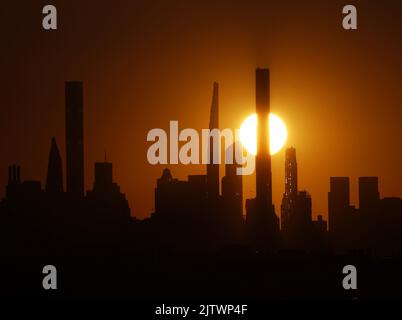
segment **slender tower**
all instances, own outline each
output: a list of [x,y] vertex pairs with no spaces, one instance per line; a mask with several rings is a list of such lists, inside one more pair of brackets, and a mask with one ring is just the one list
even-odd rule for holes
[[51,142],[51,146],[49,155],[48,166],[46,185],[46,192],[59,193],[63,192],[63,187],[62,166],[62,162],[58,147],[55,138],[53,137]]
[[[214,207],[217,203],[219,196],[219,164],[213,164],[214,154],[220,152],[219,146],[219,142],[214,143],[212,134],[209,139],[209,152],[210,162],[207,166],[208,197],[210,206]],[[214,82],[213,87],[213,94],[211,108],[210,113],[209,130],[219,129],[219,87],[217,82]]]
[[83,137],[83,82],[66,82],[65,87],[65,100],[66,122],[65,129],[66,127],[66,160],[67,168],[66,172],[67,176],[67,192],[82,196],[84,195],[84,160]]
[[270,84],[269,69],[256,69],[256,110],[258,122],[257,141],[256,170],[256,201],[255,224],[262,226],[268,226],[270,231],[279,230],[278,219],[275,214],[272,199],[272,182],[271,163],[269,129],[270,97]]

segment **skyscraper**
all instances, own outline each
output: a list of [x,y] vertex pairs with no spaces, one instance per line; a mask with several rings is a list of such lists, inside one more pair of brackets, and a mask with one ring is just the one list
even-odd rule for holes
[[51,142],[51,146],[49,155],[47,177],[45,190],[48,192],[55,193],[59,192],[59,193],[63,192],[63,186],[62,165],[62,161],[56,141],[54,137],[53,137]]
[[83,82],[66,82],[65,87],[65,93],[66,129],[66,160],[67,168],[66,172],[67,180],[67,192],[79,195],[84,195],[84,158],[83,135]]
[[281,207],[281,229],[285,230],[288,228],[291,217],[295,213],[297,194],[298,196],[298,186],[296,152],[296,148],[289,148],[286,150],[285,167],[285,192],[283,196]]
[[303,231],[306,234],[309,230],[312,224],[312,202],[311,195],[305,190],[298,192],[297,196],[296,205],[295,215],[294,219],[296,228]]
[[103,162],[95,163],[95,179],[93,189],[88,191],[86,195],[86,202],[90,209],[90,211],[93,215],[91,218],[96,222],[102,222],[107,225],[108,223],[121,222],[127,223],[130,219],[131,215],[129,205],[124,193],[121,192],[120,187],[117,183],[113,182],[113,175],[112,177],[113,170],[112,163],[105,161]]
[[256,111],[258,120],[257,143],[256,168],[256,190],[255,223],[261,226],[268,225],[270,230],[274,231],[279,228],[278,222],[272,201],[272,184],[271,161],[269,138],[269,122],[268,122],[270,110],[270,86],[269,69],[256,69]]
[[257,125],[257,144],[256,167],[256,198],[246,200],[246,222],[248,226],[249,237],[254,246],[273,249],[277,248],[279,239],[279,220],[275,213],[274,206],[272,202],[272,185],[271,160],[269,138],[270,88],[269,69],[256,69],[256,101]]
[[349,177],[330,177],[330,191],[328,194],[328,213],[329,233],[332,243],[333,248],[335,251],[342,252],[351,248],[352,243],[354,248],[358,247],[364,243],[364,235],[362,221],[359,217],[358,211],[355,207],[350,205]]
[[[219,164],[213,164],[213,155],[220,152],[219,142],[214,143],[212,135],[209,139],[209,150],[210,162],[207,166],[207,175],[208,193],[209,205],[216,208],[216,205],[219,198]],[[213,87],[213,94],[211,108],[210,113],[209,130],[219,129],[219,87],[217,82],[214,82]]]
[[112,174],[112,163],[106,161],[104,162],[95,163],[95,175],[94,190],[106,190],[110,189],[113,185]]
[[328,208],[329,230],[332,234],[341,234],[345,229],[348,219],[348,213],[350,213],[349,185],[349,177],[330,177],[330,191],[328,194]]
[[378,207],[380,199],[379,195],[378,182],[378,177],[359,177],[359,207],[360,211],[364,213],[376,211]]
[[[225,175],[222,179],[222,197],[225,209],[229,215],[228,219],[231,222],[242,223],[243,207],[242,177],[243,176],[235,174],[237,167],[241,167],[234,161],[232,164],[226,163],[225,168]],[[227,157],[229,156],[228,153],[232,153],[234,159],[235,159],[235,143],[226,150]]]

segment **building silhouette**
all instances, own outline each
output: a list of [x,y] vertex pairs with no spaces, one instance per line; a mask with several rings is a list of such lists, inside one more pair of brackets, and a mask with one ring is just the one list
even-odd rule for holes
[[296,203],[296,207],[294,221],[295,227],[296,227],[308,233],[312,223],[312,199],[310,194],[305,190],[302,191],[298,192]]
[[161,177],[157,179],[157,185],[156,185],[154,198],[155,204],[155,211],[153,215],[154,218],[163,219],[169,219],[171,215],[175,215],[179,214],[182,210],[180,209],[181,197],[186,186],[185,182],[181,182],[177,179],[174,179],[169,169],[165,168],[162,173]]
[[342,233],[345,229],[347,223],[348,215],[350,212],[350,200],[349,181],[349,177],[330,177],[330,190],[328,194],[328,208],[329,228],[329,232],[334,234],[338,234]]
[[[222,198],[220,211],[224,214],[224,223],[232,229],[236,229],[235,232],[239,233],[238,229],[242,226],[243,222],[243,190],[242,175],[237,175],[236,171],[240,166],[235,160],[231,163],[225,163],[225,175],[222,179]],[[236,144],[232,144],[226,151],[226,159],[230,158],[229,153],[231,153],[234,160],[235,159],[235,152]]]
[[53,137],[51,142],[51,146],[49,155],[47,175],[45,191],[49,193],[63,193],[63,182],[62,161],[56,141],[54,137]]
[[313,226],[316,232],[317,232],[322,236],[326,234],[328,229],[327,228],[327,221],[324,220],[322,215],[317,215],[317,220],[313,221]]
[[188,175],[188,181],[182,181],[174,178],[168,168],[163,170],[161,177],[157,181],[157,186],[155,190],[155,211],[154,218],[172,221],[177,221],[198,222],[206,218],[206,216],[208,205],[208,192],[207,175]]
[[107,191],[113,188],[113,180],[112,178],[113,174],[113,170],[112,163],[106,161],[106,158],[104,162],[95,163],[95,178],[93,191]]
[[374,255],[394,255],[402,249],[399,243],[402,241],[401,230],[402,232],[402,200],[399,198],[386,198],[380,199],[378,187],[378,177],[359,177],[359,208],[357,209],[350,204],[349,195],[349,177],[330,177],[330,191],[328,196],[329,229],[332,248],[336,253],[344,253],[353,250],[357,250],[363,252],[369,252]]
[[80,196],[84,196],[84,153],[83,130],[83,83],[76,81],[74,82],[65,82],[65,104],[66,152],[66,174],[67,192]]
[[285,193],[284,193],[281,205],[281,230],[286,232],[289,226],[291,217],[295,214],[296,207],[296,203],[298,191],[298,177],[296,155],[296,148],[286,148],[285,163]]
[[379,204],[380,199],[378,187],[378,177],[359,177],[358,183],[359,185],[359,209],[361,212],[368,213],[377,211]]
[[269,77],[269,70],[265,69],[256,69],[256,111],[258,120],[258,124],[256,166],[256,219],[257,223],[262,222],[273,223],[273,217],[274,213],[272,201],[272,184],[271,161],[269,138],[269,127],[270,99],[269,92],[270,88]]
[[330,177],[330,190],[328,194],[328,211],[329,231],[332,242],[337,249],[338,250],[345,248],[346,243],[349,242],[343,237],[346,237],[348,232],[348,227],[350,223],[350,214],[349,177]]
[[363,231],[362,228],[362,220],[358,210],[350,204],[350,182],[349,177],[330,177],[330,190],[328,194],[328,208],[329,232],[333,248],[338,252],[345,252],[353,242],[357,248],[358,247],[362,246]]
[[[8,172],[9,174],[8,179],[8,183],[6,187],[6,198],[8,203],[22,211],[26,214],[30,207],[35,208],[40,204],[42,204],[43,198],[43,192],[40,181],[28,180],[22,182],[21,175],[21,170],[20,166],[16,165],[10,165]],[[36,218],[32,217],[34,219]]]
[[312,214],[312,197],[306,190],[298,191],[298,175],[296,155],[296,149],[292,147],[286,150],[285,163],[285,191],[283,195],[281,206],[281,231],[286,247],[301,250],[321,250],[327,248],[327,223],[320,214],[317,221],[313,221]]
[[121,193],[119,185],[113,182],[113,170],[112,163],[106,162],[106,158],[104,162],[95,163],[95,170],[94,174],[95,178],[92,190],[87,191],[85,200],[90,212],[92,213],[93,221],[121,223],[129,223],[131,216],[130,208],[124,193]]
[[269,138],[269,124],[270,102],[270,81],[268,69],[256,69],[256,110],[258,122],[257,133],[256,177],[256,199],[246,199],[247,223],[250,227],[249,233],[256,246],[263,247],[274,247],[278,244],[279,226],[279,220],[276,215],[274,206],[272,202],[272,184],[271,161]]

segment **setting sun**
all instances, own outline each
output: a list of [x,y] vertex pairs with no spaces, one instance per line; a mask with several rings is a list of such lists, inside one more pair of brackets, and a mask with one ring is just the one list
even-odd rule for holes
[[[270,154],[272,155],[276,153],[281,150],[285,143],[287,139],[287,131],[286,127],[284,123],[279,117],[274,114],[270,113],[269,119],[270,137]],[[257,152],[256,140],[257,122],[257,114],[252,114],[244,120],[240,128],[240,141],[247,151],[255,155]]]

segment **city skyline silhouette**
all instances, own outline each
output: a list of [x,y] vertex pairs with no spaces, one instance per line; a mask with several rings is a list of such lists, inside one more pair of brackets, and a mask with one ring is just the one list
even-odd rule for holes
[[[243,199],[243,177],[236,174],[236,164],[224,164],[225,174],[221,179],[219,170],[220,164],[206,164],[206,175],[188,175],[188,182],[174,179],[169,168],[164,168],[161,178],[157,180],[154,200],[155,210],[150,213],[151,222],[154,217],[174,215],[180,212],[176,219],[187,219],[186,215],[191,217],[205,215],[205,219],[216,220],[222,219],[222,212],[236,215],[229,224],[248,225],[254,237],[260,233],[263,248],[268,242],[277,242],[277,240],[266,238],[266,234],[278,235],[280,230],[284,238],[291,234],[291,245],[306,250],[310,249],[304,242],[314,230],[321,234],[322,241],[328,241],[327,230],[335,234],[331,237],[345,238],[345,248],[349,248],[350,233],[354,233],[361,224],[369,224],[372,229],[380,228],[374,224],[385,217],[375,217],[379,212],[396,214],[394,222],[399,222],[398,214],[402,209],[402,199],[395,197],[380,198],[379,181],[378,177],[359,177],[359,208],[350,204],[350,177],[330,177],[330,189],[328,193],[328,208],[330,224],[319,214],[314,222],[312,211],[312,198],[308,191],[298,189],[298,170],[295,147],[286,148],[285,173],[285,190],[280,208],[276,210],[272,200],[271,156],[269,152],[269,127],[259,125],[257,135],[258,150],[256,157],[256,198]],[[120,193],[120,187],[114,181],[112,163],[106,161],[106,151],[104,161],[94,163],[95,172],[93,188],[84,192],[84,145],[84,123],[83,119],[84,101],[84,84],[78,81],[66,81],[65,86],[65,94],[66,162],[61,158],[56,139],[52,136],[48,162],[46,184],[43,189],[39,180],[22,180],[21,175],[21,167],[17,164],[13,164],[8,167],[8,181],[6,189],[6,197],[1,201],[7,205],[7,201],[16,202],[20,199],[33,198],[42,193],[50,195],[49,202],[58,201],[65,190],[68,199],[78,203],[94,197],[90,202],[95,206],[97,192],[106,196],[110,192],[116,192],[122,203],[120,208],[125,207],[125,220],[131,219],[138,221],[150,219],[140,219],[131,212],[125,193]],[[261,124],[270,112],[270,74],[269,69],[256,68],[256,112]],[[210,113],[209,130],[220,129],[219,120],[219,84],[214,81]],[[211,136],[209,142],[209,157],[213,160],[215,152],[220,152]],[[63,183],[63,162],[66,163],[66,188]],[[339,239],[333,239],[332,249],[335,242],[343,242]],[[387,219],[389,226],[393,221]],[[233,213],[228,209],[232,207]],[[365,247],[370,250],[374,248]],[[166,220],[171,221],[171,217]]]
[[[64,190],[68,193],[76,193],[82,196],[86,194],[83,187],[89,183],[84,179],[84,129],[83,110],[84,96],[83,83],[79,81],[66,81],[65,86],[65,97],[66,113],[65,126],[66,130],[65,139],[67,148],[65,153],[67,156],[64,162],[60,155],[56,139],[52,136],[44,190],[56,189],[60,192]],[[281,203],[278,207],[282,212],[285,199],[289,202],[294,202],[298,192],[297,185],[298,173],[297,173],[296,150],[293,146],[286,149],[285,172],[285,193]],[[206,173],[212,177],[207,180],[209,194],[213,194],[213,202],[217,202],[223,190],[223,185],[220,181],[222,176],[220,167],[227,169],[225,162],[217,165],[211,164],[206,166]],[[209,129],[221,129],[219,122],[219,84],[214,81],[209,124]],[[271,173],[267,173],[268,179],[268,188],[259,193],[268,195],[268,199],[264,200],[272,204],[268,206],[276,206],[272,201],[272,180]],[[263,140],[258,149],[263,151],[265,147],[269,149],[269,135],[266,127],[261,127],[262,132],[256,136],[265,136],[267,140]],[[296,177],[295,190],[288,190],[290,177],[293,170],[287,168],[293,161],[296,168],[293,173]],[[257,69],[257,73],[268,71],[268,80],[260,80],[266,86],[265,90],[256,88],[258,106],[258,91],[269,92],[269,69]],[[13,175],[17,175],[10,170],[18,169],[18,179],[20,179],[20,165],[12,163],[9,167],[8,182]],[[253,200],[252,198],[242,197],[242,215],[246,220],[247,202]],[[211,136],[209,143],[213,148],[209,147],[210,159],[214,158],[213,154],[220,151],[216,149]],[[380,199],[379,179],[375,177],[359,177],[359,188],[361,179],[376,179],[376,190]],[[145,216],[131,211],[131,217],[142,219],[151,216],[154,210],[152,210]],[[255,192],[258,196],[258,189],[262,182],[258,182],[259,177],[258,173],[260,165],[256,164],[255,174],[257,178]],[[345,177],[347,184],[348,196],[347,205],[352,206],[350,199],[349,177]],[[286,219],[286,214],[279,213],[277,218],[281,219],[282,230]],[[359,190],[358,203],[353,207],[359,207],[362,197],[360,187]],[[264,158],[269,158],[268,164],[271,169],[271,156],[265,152]],[[317,219],[322,219],[323,214],[318,212],[313,214]],[[78,179],[70,173],[74,170],[79,170]],[[262,161],[257,158],[261,156],[261,152],[256,155],[256,163]],[[159,164],[153,166],[160,167],[162,171],[166,166]],[[397,199],[399,197],[385,196],[386,199]],[[330,176],[330,188],[333,180],[338,178]],[[44,183],[39,180],[33,179],[37,184]],[[325,216],[328,220],[330,208]],[[169,166],[173,172],[175,166]],[[61,165],[66,162],[66,169]],[[76,105],[78,107],[77,111],[73,111]],[[94,181],[96,181],[96,171],[95,169]],[[266,116],[269,112],[269,107],[267,112],[262,117]],[[279,220],[276,223],[279,230]],[[106,150],[104,159],[106,164]],[[310,193],[304,196],[311,197]],[[95,166],[102,163],[98,161]],[[65,172],[66,178],[62,179]],[[267,99],[269,106],[269,94]],[[267,211],[266,208],[259,211]],[[288,161],[290,156],[292,161]],[[288,207],[288,211],[293,210]],[[368,210],[363,208],[364,212]]]
[[[376,263],[386,257],[392,257],[397,267],[402,253],[402,198],[380,198],[378,177],[359,177],[359,209],[351,205],[349,177],[331,177],[328,198],[329,222],[325,221],[320,214],[315,221],[312,215],[312,198],[308,191],[298,189],[298,165],[295,148],[286,149],[285,172],[285,191],[280,209],[276,209],[272,202],[271,161],[268,126],[259,126],[257,136],[258,150],[256,158],[256,197],[246,200],[246,211],[243,215],[243,176],[235,174],[238,164],[225,164],[225,177],[219,177],[219,164],[207,164],[204,175],[189,175],[187,180],[176,179],[168,168],[163,169],[162,175],[157,181],[154,195],[155,209],[150,218],[138,219],[132,215],[125,195],[113,178],[113,164],[105,160],[94,164],[94,181],[91,190],[83,191],[85,167],[83,157],[85,146],[83,115],[85,108],[82,82],[65,82],[67,184],[64,192],[62,169],[63,162],[55,138],[51,139],[45,189],[37,180],[25,180],[20,166],[14,163],[8,167],[8,180],[5,197],[0,201],[0,213],[2,217],[2,249],[12,262],[2,266],[5,271],[27,258],[32,259],[28,264],[31,269],[44,258],[54,260],[69,269],[79,258],[101,260],[105,265],[92,275],[88,283],[102,279],[104,289],[96,293],[95,287],[87,288],[74,269],[66,271],[67,289],[63,296],[72,297],[84,294],[109,297],[114,286],[120,291],[116,296],[129,297],[158,297],[165,289],[159,282],[165,273],[151,266],[153,259],[167,259],[179,288],[168,287],[180,298],[185,286],[180,260],[189,259],[194,265],[187,272],[197,277],[207,275],[200,260],[215,261],[218,265],[209,271],[223,279],[228,267],[226,259],[235,259],[236,268],[248,262],[258,268],[269,261],[276,262],[265,271],[279,273],[279,279],[265,283],[267,292],[262,294],[260,285],[245,283],[234,293],[238,298],[251,290],[253,297],[273,297],[278,295],[278,285],[287,279],[280,297],[300,297],[289,280],[288,259],[296,259],[297,263],[306,263],[306,273],[294,281],[308,281],[310,268],[322,266],[317,278],[303,295],[313,297],[322,289],[326,297],[343,297],[338,289],[321,281],[346,257],[368,269],[371,259]],[[270,69],[256,68],[256,112],[259,119],[268,119],[270,108]],[[135,289],[114,281],[104,272],[113,266],[119,268],[133,266],[139,262],[143,266],[134,268],[147,274]],[[211,130],[219,127],[218,83],[214,83],[209,126]],[[360,292],[365,297],[373,297],[384,294],[382,286],[377,284]],[[212,284],[208,281],[191,289],[191,296],[206,293]],[[125,269],[120,276],[130,278],[131,287],[138,279],[132,269]],[[226,296],[233,284],[212,286],[220,290],[217,296]],[[258,273],[243,278],[256,281],[262,274]],[[36,292],[35,288],[28,286],[27,297]],[[209,139],[209,149],[212,156],[214,141]],[[32,271],[23,273],[26,282]],[[86,267],[94,268],[93,261],[89,260]],[[9,281],[5,280],[5,288],[12,289]]]
[[[342,29],[342,1],[295,1],[180,1],[86,1],[79,5],[63,0],[56,4],[59,16],[57,30],[42,30],[40,2],[7,3],[7,11],[19,13],[17,26],[13,15],[5,15],[0,22],[3,31],[0,129],[0,247],[3,261],[0,267],[1,296],[9,297],[62,298],[211,299],[334,298],[400,298],[402,255],[402,157],[401,58],[402,2],[387,0],[382,4],[358,4],[358,30]],[[236,129],[253,113],[260,120],[275,112],[286,124],[289,139],[277,154],[271,155],[268,121],[260,121],[257,127],[255,166],[253,175],[236,175],[239,164],[149,164],[147,133],[156,127],[168,132],[170,121],[178,121],[181,129]],[[41,285],[41,270],[48,263],[57,268],[60,291],[44,291]],[[358,273],[358,290],[345,290],[342,284],[344,266],[355,266]],[[208,139],[209,156],[213,159],[214,140]],[[226,154],[234,153],[232,144],[222,151]]]
[[[31,13],[42,9],[38,2],[8,4],[10,12],[19,12],[20,28],[9,28],[14,24],[12,15],[6,15],[1,21],[5,41],[4,56],[8,62],[3,64],[2,88],[4,93],[1,121],[0,150],[7,150],[0,159],[0,168],[6,168],[11,163],[21,164],[27,179],[45,180],[50,137],[55,136],[63,159],[65,159],[64,116],[64,81],[78,79],[85,83],[85,131],[86,143],[85,166],[90,169],[94,162],[103,160],[104,149],[115,166],[115,175],[125,193],[135,215],[145,219],[153,209],[153,188],[162,168],[150,166],[146,159],[146,134],[152,128],[160,127],[166,130],[171,119],[179,120],[181,126],[199,129],[208,126],[212,81],[221,83],[220,91],[222,127],[238,128],[243,120],[254,111],[254,67],[269,66],[273,73],[271,110],[286,121],[289,135],[287,147],[294,146],[298,148],[298,161],[304,165],[299,174],[299,184],[313,195],[313,216],[320,214],[327,220],[327,194],[329,187],[329,176],[351,176],[351,203],[358,205],[358,176],[379,176],[382,196],[401,197],[400,183],[402,176],[400,170],[392,170],[394,163],[402,162],[402,154],[396,146],[402,133],[398,122],[402,114],[397,104],[402,98],[399,90],[401,45],[396,30],[400,30],[400,1],[386,1],[383,6],[365,5],[358,9],[362,27],[356,32],[343,30],[341,26],[341,1],[326,3],[311,0],[303,5],[294,0],[285,5],[274,1],[235,2],[195,1],[184,4],[173,0],[167,5],[160,1],[152,5],[142,1],[131,2],[120,0],[125,13],[107,2],[101,5],[93,1],[87,1],[78,7],[65,1],[59,2],[63,26],[55,32],[43,32],[38,16]],[[272,159],[275,206],[279,208],[284,190],[284,149]],[[185,179],[188,174],[203,174],[204,166],[169,167],[179,179]],[[244,178],[244,198],[254,198],[254,177]],[[8,170],[0,170],[0,195],[4,196]],[[93,170],[86,170],[84,190],[91,189]],[[147,185],[141,188],[133,181],[138,177]]]

